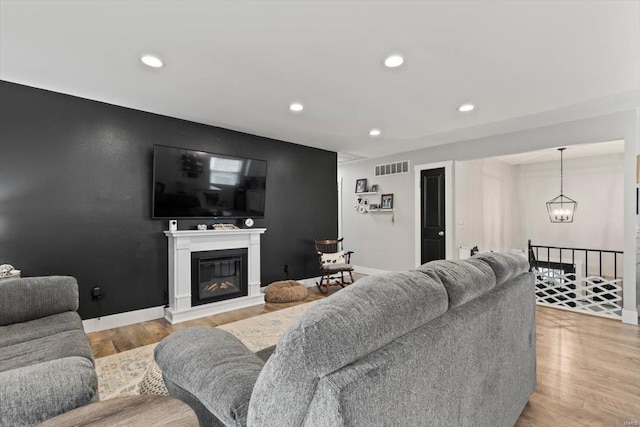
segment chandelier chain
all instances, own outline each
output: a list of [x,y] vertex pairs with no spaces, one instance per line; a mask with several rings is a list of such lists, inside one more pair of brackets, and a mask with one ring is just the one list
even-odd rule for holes
[[561,190],[560,194],[563,195],[563,151],[565,150],[561,149],[560,151],[561,155]]

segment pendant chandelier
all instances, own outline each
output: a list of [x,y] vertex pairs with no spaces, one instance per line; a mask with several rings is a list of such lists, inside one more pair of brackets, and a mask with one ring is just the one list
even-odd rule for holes
[[560,195],[552,199],[546,203],[547,208],[550,220],[553,223],[569,223],[573,222],[574,213],[577,208],[578,203],[563,194],[563,151],[567,148],[559,148],[560,154]]

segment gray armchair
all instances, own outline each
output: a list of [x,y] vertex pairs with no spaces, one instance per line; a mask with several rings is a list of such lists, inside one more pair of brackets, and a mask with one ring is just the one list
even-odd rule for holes
[[76,311],[78,307],[78,285],[73,277],[51,276],[47,277],[19,278],[0,280],[0,426],[23,426],[34,425],[75,408],[97,400],[97,378],[91,348],[80,318]]

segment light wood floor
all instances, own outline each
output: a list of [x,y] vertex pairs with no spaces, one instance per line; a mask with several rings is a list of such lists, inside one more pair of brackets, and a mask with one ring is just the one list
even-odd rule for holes
[[[292,303],[269,303],[210,316],[173,325],[163,319],[159,319],[113,329],[88,334],[94,356],[98,358],[158,342],[175,331],[192,326],[217,326],[256,316],[327,297],[320,293],[316,287],[310,288],[308,297],[303,301]],[[340,287],[331,287],[330,294],[337,292]]]
[[537,307],[537,388],[519,419],[517,426],[640,426],[640,327],[623,324],[619,321],[545,307]]
[[[617,321],[543,307],[537,307],[537,388],[519,419],[516,426],[640,426],[640,327],[623,324]],[[157,342],[176,330],[195,325],[219,325],[259,315],[325,297],[314,288],[309,288],[310,294],[306,300],[299,303],[283,304],[266,304],[170,326],[164,319],[88,334],[96,358]]]

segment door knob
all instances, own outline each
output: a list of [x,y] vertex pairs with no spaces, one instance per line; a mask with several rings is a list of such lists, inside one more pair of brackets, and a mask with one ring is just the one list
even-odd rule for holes
[[441,231],[437,234],[442,237],[443,235],[444,237],[444,232],[442,231]]

